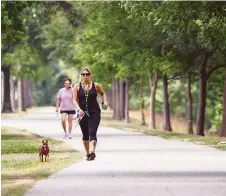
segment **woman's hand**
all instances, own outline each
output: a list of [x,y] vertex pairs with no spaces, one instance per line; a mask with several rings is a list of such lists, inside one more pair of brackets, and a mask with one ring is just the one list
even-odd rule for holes
[[80,117],[84,116],[85,113],[84,112],[82,109],[79,109],[79,115]]
[[97,92],[102,96],[102,99],[103,101],[101,105],[103,110],[107,110],[108,106],[108,103],[106,99],[107,99],[106,95],[102,88],[100,84],[96,83],[95,82]]
[[102,108],[103,110],[107,110],[108,106],[108,102],[107,101],[103,101],[105,102],[102,102]]

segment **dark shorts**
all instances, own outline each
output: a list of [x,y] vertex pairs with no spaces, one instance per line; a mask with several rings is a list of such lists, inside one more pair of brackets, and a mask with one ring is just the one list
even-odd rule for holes
[[71,114],[75,114],[75,110],[62,110],[60,111],[61,115],[62,113]]

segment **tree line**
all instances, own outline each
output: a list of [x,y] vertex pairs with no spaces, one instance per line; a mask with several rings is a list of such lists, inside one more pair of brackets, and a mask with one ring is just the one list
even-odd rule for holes
[[[164,117],[163,130],[172,131],[171,122],[171,113],[185,117],[188,123],[186,132],[204,136],[205,125],[219,130],[222,136],[226,136],[226,94],[225,90],[226,76],[226,2],[126,2],[121,1],[105,2],[58,2],[12,2],[11,7],[7,1],[2,4],[3,16],[3,45],[2,50],[4,50],[3,62],[12,66],[12,70],[18,69],[18,59],[20,63],[21,77],[29,77],[40,82],[44,77],[48,78],[54,74],[60,76],[63,64],[63,69],[72,68],[77,71],[83,66],[91,66],[94,79],[103,84],[104,88],[108,89],[114,119],[129,121],[129,112],[133,107],[141,109],[142,123],[146,124],[144,111],[149,107],[149,125],[152,130],[156,128],[155,112],[163,112]],[[9,10],[14,6],[21,16],[20,20],[15,20]],[[9,31],[12,24],[19,28],[16,32]],[[192,130],[195,122],[197,130]],[[8,35],[15,39],[9,39]],[[8,20],[14,21],[9,24]]]

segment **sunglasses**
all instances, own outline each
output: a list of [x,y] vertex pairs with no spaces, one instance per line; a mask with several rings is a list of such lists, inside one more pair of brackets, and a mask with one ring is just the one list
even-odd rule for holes
[[69,83],[63,83],[66,84],[71,84]]
[[80,75],[85,76],[90,76],[92,74],[88,73],[83,73]]

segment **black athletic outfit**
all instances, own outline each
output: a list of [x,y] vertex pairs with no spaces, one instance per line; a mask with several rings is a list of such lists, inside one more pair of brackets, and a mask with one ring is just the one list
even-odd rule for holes
[[101,111],[99,105],[97,101],[97,93],[94,82],[92,82],[92,86],[90,90],[88,92],[88,98],[86,103],[85,91],[82,86],[80,81],[79,85],[78,98],[80,107],[85,113],[84,117],[82,119],[79,124],[81,128],[83,135],[83,140],[85,141],[90,140],[88,141],[96,140],[97,142],[97,136],[96,138],[97,131],[100,121],[101,118],[100,113]]

